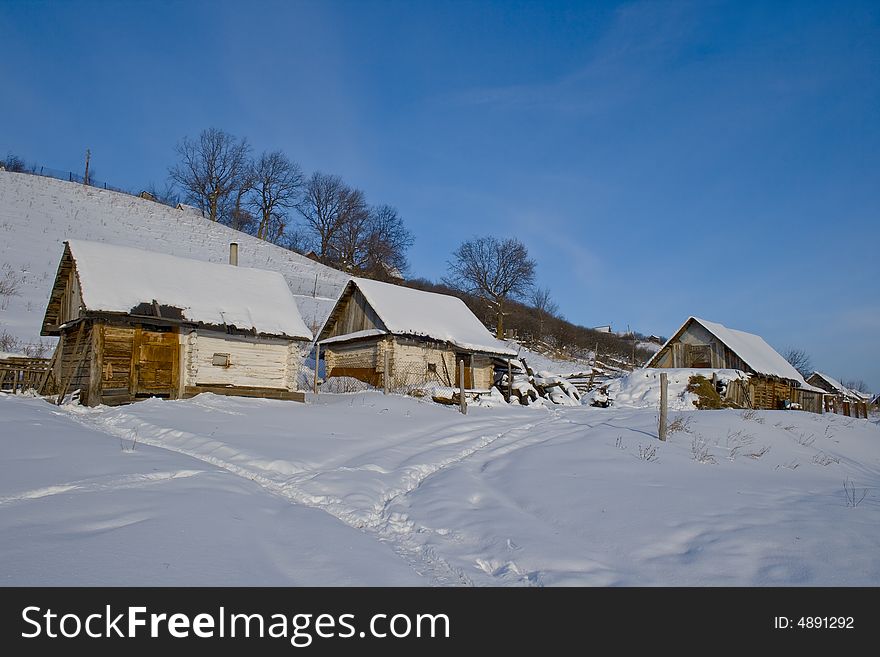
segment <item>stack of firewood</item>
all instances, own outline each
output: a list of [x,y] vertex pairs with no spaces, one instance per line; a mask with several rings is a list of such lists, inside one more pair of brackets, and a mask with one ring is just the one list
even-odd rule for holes
[[565,379],[544,371],[536,373],[521,360],[511,361],[511,381],[508,380],[508,373],[502,370],[496,380],[496,387],[505,395],[509,394],[511,404],[517,402],[522,405],[529,405],[535,403],[540,399],[559,405],[579,405],[581,401],[580,393],[574,385]]

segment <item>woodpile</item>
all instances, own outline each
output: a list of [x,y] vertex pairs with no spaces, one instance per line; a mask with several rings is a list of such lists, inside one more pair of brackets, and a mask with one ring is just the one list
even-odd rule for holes
[[565,378],[544,371],[536,373],[521,359],[511,361],[511,377],[509,381],[507,371],[503,369],[499,372],[496,381],[496,387],[504,394],[510,397],[510,403],[517,402],[522,405],[530,405],[541,399],[545,399],[556,405],[580,405],[580,392],[575,385]]

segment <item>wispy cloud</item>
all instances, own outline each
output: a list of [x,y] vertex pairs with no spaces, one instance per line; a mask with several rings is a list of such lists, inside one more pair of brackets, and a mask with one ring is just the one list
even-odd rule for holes
[[473,88],[440,99],[443,104],[464,107],[484,106],[512,109],[539,109],[570,113],[590,113],[606,109],[636,95],[643,84],[650,80],[652,73],[675,57],[698,25],[697,8],[707,6],[684,3],[635,2],[618,8],[611,25],[595,44],[591,57],[581,68],[544,82]]

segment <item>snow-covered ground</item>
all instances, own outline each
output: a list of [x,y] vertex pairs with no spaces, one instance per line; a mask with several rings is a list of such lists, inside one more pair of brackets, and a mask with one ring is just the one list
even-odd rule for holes
[[206,461],[136,441],[115,439],[96,427],[72,421],[70,410],[57,408],[39,399],[0,394],[0,585],[304,585],[417,585],[427,583],[384,545],[319,510],[293,504],[255,483]]
[[[0,581],[19,584],[86,583],[260,583],[500,585],[879,585],[880,579],[880,428],[877,421],[791,411],[690,411],[671,414],[676,430],[665,445],[656,439],[656,409],[619,407],[471,407],[464,417],[453,408],[407,397],[369,392],[312,396],[307,404],[203,395],[187,401],[151,400],[119,408],[55,407],[37,398],[0,396]],[[848,506],[844,482],[856,488],[857,507]]]
[[111,243],[217,263],[228,263],[230,241],[239,243],[239,262],[240,266],[277,271],[283,275],[296,299],[303,320],[313,331],[322,324],[349,277],[344,273],[322,265],[300,255],[210,221],[191,211],[178,210],[161,204],[124,194],[38,176],[0,171],[0,279],[8,275],[19,281],[17,294],[0,305],[0,327],[27,343],[37,339],[49,294],[63,249],[62,242],[70,238]]
[[641,368],[612,381],[607,385],[608,393],[616,406],[638,408],[658,408],[660,397],[660,375],[666,373],[667,379],[668,408],[675,410],[693,410],[698,397],[687,390],[691,376],[711,377],[710,371],[723,381],[729,381],[747,377],[744,373],[734,370],[716,370],[677,368]]

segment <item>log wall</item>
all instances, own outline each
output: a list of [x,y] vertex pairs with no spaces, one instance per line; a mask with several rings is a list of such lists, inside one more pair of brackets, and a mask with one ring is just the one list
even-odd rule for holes
[[[296,380],[303,358],[303,348],[298,342],[283,339],[240,337],[216,332],[197,330],[189,333],[184,340],[184,380],[185,386],[233,386],[292,390],[296,389]],[[214,354],[229,354],[229,365],[225,366],[213,364]]]

